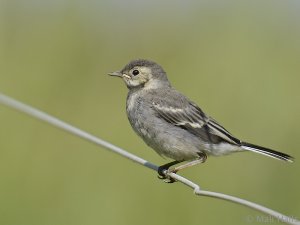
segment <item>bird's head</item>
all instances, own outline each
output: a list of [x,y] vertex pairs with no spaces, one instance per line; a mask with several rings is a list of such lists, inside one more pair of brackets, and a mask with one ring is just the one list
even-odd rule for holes
[[136,59],[138,60],[133,60],[126,65],[122,70],[110,73],[108,75],[114,76],[121,77],[124,81],[129,89],[136,89],[140,88],[153,89],[162,87],[171,86],[168,80],[165,72],[161,66],[154,62],[149,60],[141,59]]

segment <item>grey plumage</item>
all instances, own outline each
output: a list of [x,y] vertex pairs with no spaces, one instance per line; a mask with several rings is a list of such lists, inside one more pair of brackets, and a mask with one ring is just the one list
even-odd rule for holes
[[204,155],[213,155],[217,156],[246,150],[255,152],[286,161],[292,161],[293,158],[287,154],[245,142],[243,142],[236,138],[212,118],[206,115],[196,104],[174,89],[169,82],[166,74],[162,67],[154,62],[147,60],[138,59],[132,61],[121,70],[110,74],[110,75],[122,77],[126,84],[129,90],[127,98],[126,110],[131,126],[140,137],[152,148],[160,155],[179,161],[185,161],[194,160]]

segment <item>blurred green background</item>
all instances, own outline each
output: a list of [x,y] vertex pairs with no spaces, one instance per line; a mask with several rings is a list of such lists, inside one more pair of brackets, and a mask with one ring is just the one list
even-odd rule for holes
[[[167,163],[148,147],[134,134],[127,120],[125,110],[126,88],[122,81],[106,76],[107,72],[121,69],[130,59],[143,58],[155,60],[165,68],[173,85],[200,105],[211,115],[241,139],[289,153],[296,158],[296,163],[289,164],[251,153],[241,153],[219,158],[212,157],[203,165],[191,168],[180,173],[201,185],[203,189],[235,195],[261,204],[300,219],[299,139],[300,91],[300,1],[161,1],[113,0],[109,1],[39,0],[0,0],[0,91],[49,113],[157,164]],[[0,105],[0,225],[35,225],[70,224],[74,225],[111,224],[174,224],[259,224],[255,217],[263,214],[235,204],[204,197],[195,197],[191,190],[178,183],[170,185],[158,180],[155,173],[130,161],[46,124]]]

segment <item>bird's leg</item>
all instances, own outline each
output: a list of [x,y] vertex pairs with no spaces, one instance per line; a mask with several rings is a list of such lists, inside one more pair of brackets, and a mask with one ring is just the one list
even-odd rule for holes
[[199,156],[200,157],[195,160],[188,162],[185,164],[175,167],[171,172],[176,173],[180,170],[193,166],[198,164],[203,163],[206,161],[207,157],[208,156],[204,153],[200,153],[198,154]]
[[161,179],[165,179],[163,180],[167,183],[175,183],[173,182],[177,181],[172,178],[167,176],[164,171],[168,170],[166,171],[169,173],[176,173],[180,170],[205,162],[207,158],[207,155],[204,153],[199,153],[199,158],[196,159],[188,162],[182,165],[178,166],[174,168],[170,168],[170,167],[179,163],[183,162],[183,160],[181,161],[174,161],[163,165],[158,168],[158,174],[159,174],[158,178]]
[[[203,163],[206,161],[207,157],[208,156],[204,153],[199,153],[199,158],[196,159],[188,162],[182,165],[176,167],[172,169],[168,169],[168,172],[176,173],[180,170],[193,166],[198,164]],[[170,181],[167,183],[171,183],[175,182],[175,180],[169,177],[168,180]]]
[[207,157],[208,156],[204,153],[201,153],[201,156],[199,153],[199,158],[197,158],[197,159],[186,163],[182,165],[176,167],[169,172],[177,173],[180,170],[193,166],[198,164],[203,163],[206,161]]
[[[166,176],[165,171],[169,171],[170,172],[169,168],[172,166],[182,162],[184,161],[173,161],[171,162],[170,162],[166,164],[159,166],[158,171],[158,175],[159,173],[158,178],[160,179],[164,179],[166,183],[171,183],[175,182],[175,180],[171,178]],[[173,172],[173,170],[170,171]]]

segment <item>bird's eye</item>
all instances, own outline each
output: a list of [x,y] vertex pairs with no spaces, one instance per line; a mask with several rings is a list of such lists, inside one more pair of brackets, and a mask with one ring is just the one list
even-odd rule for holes
[[139,74],[139,70],[133,70],[132,73],[134,76],[138,75]]

